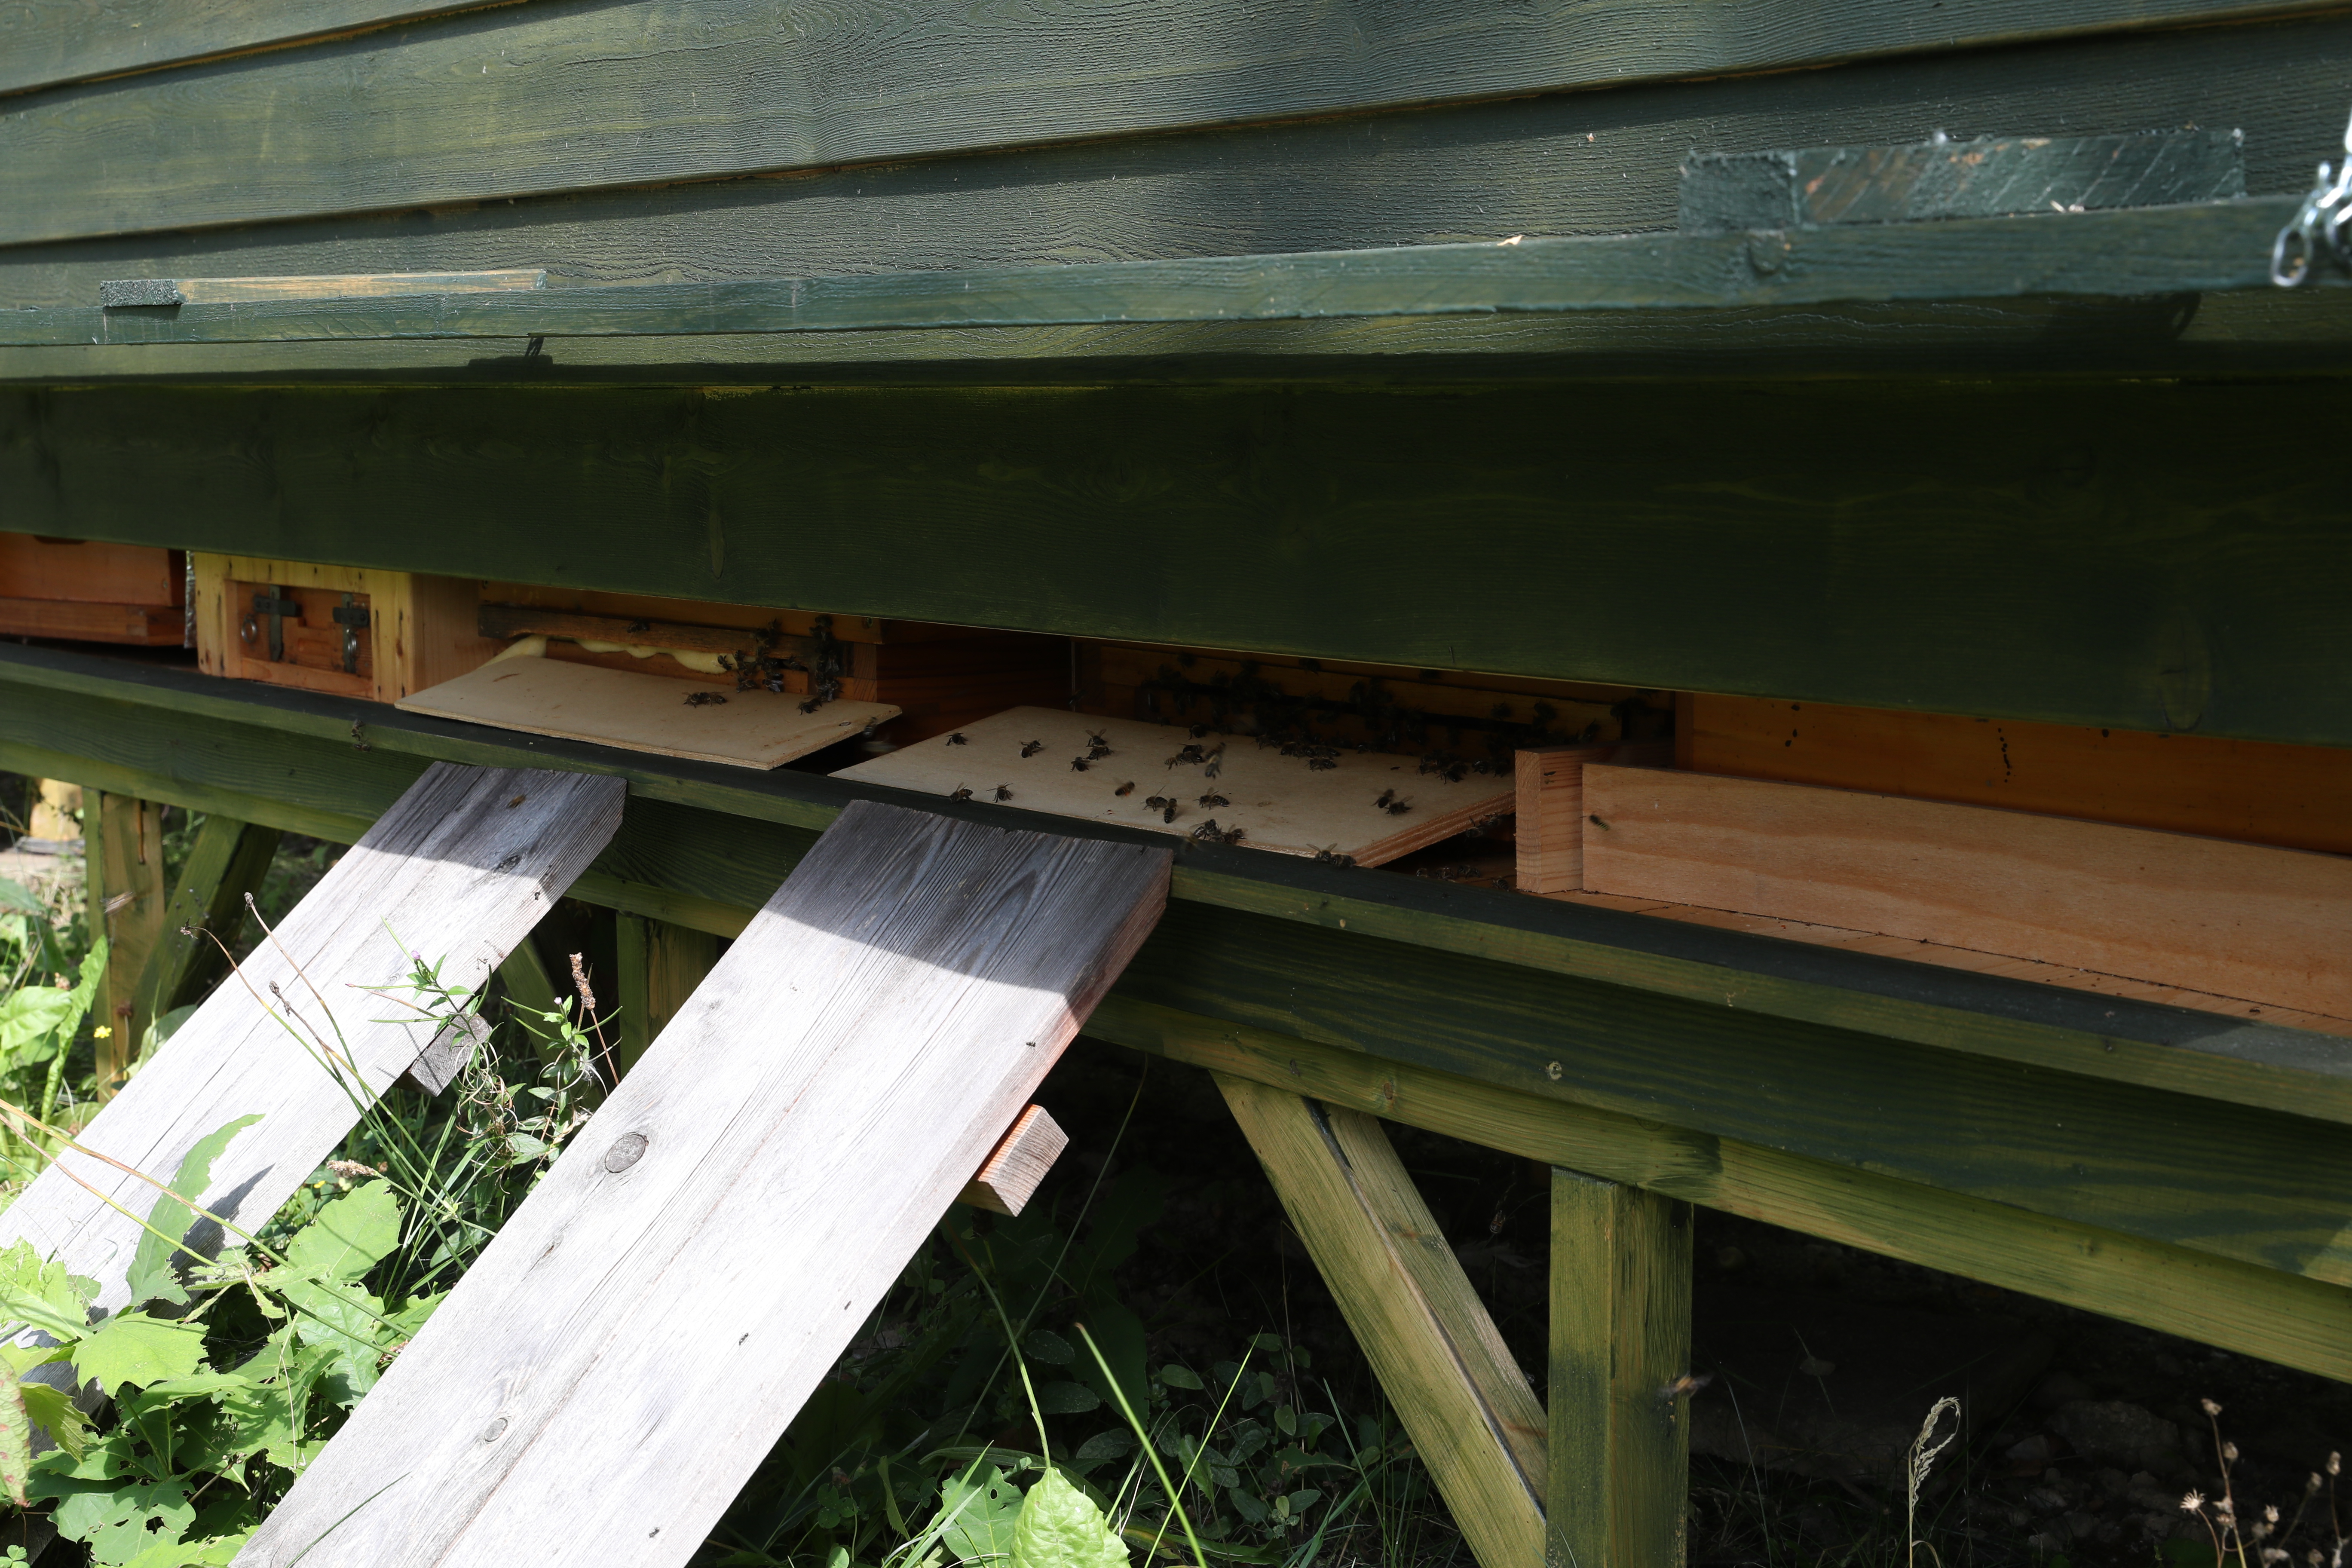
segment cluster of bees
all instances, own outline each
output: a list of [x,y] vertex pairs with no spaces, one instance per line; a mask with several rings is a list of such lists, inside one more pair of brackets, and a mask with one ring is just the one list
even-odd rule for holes
[[798,707],[806,715],[838,698],[842,689],[841,678],[847,667],[847,646],[832,637],[832,616],[823,615],[815,618],[810,637],[802,640],[800,653],[774,652],[782,637],[781,622],[772,622],[760,635],[760,642],[753,650],[719,657],[721,668],[734,673],[738,692],[763,689],[782,695],[786,689],[783,677],[788,670],[808,676],[810,695]]

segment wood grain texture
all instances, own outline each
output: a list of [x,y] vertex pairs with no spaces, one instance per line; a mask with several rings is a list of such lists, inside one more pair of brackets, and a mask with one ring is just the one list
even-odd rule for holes
[[94,1069],[100,1099],[110,1098],[120,1088],[152,1014],[140,1011],[142,976],[164,937],[166,907],[171,889],[166,879],[161,804],[120,794],[89,791],[86,794],[85,837],[91,865],[86,885],[88,902],[86,930],[105,934],[110,944],[105,977],[98,994],[94,1028],[107,1029],[94,1043]]
[[[1320,770],[1251,736],[1209,733],[1194,739],[1187,728],[1037,708],[1017,708],[967,726],[961,745],[936,737],[838,771],[842,779],[939,796],[969,788],[972,799],[992,799],[1001,785],[1011,806],[1183,837],[1215,823],[1221,831],[1244,830],[1244,846],[1291,855],[1339,854],[1368,867],[1388,861],[1512,807],[1509,783],[1492,776],[1423,773],[1412,759],[1374,752],[1320,759],[1337,765]],[[1087,763],[1098,733],[1109,743],[1104,757]],[[1166,807],[1149,804],[1154,797],[1176,803],[1172,821]],[[1189,744],[1201,761],[1177,761]]]
[[1594,764],[1584,768],[1586,889],[1839,926],[2107,973],[2340,1017],[2352,1016],[2352,984],[2338,958],[2352,931],[2352,859],[2068,818],[1717,775]]
[[1664,766],[1673,762],[1674,741],[1532,748],[1515,752],[1516,886],[1520,892],[1544,894],[1582,888],[1584,823],[1583,766],[1589,763],[1613,763],[1629,766]]
[[[2308,658],[2352,592],[2337,507],[2298,457],[2333,430],[2329,406],[2300,386],[2158,384],[2044,388],[2054,418],[1997,444],[1916,442],[1916,429],[1997,424],[2019,394],[2000,385],[1819,383],[1762,395],[1755,386],[1435,389],[1102,388],[769,390],[728,396],[647,389],[570,391],[103,389],[0,393],[0,479],[25,524],[60,535],[303,554],[460,576],[522,578],[1003,628],[2247,739],[2352,743],[2352,670]],[[1674,596],[1591,595],[1594,581],[1633,580],[1667,557],[1685,564]],[[1840,463],[1817,460],[1822,427],[1843,432]],[[1282,551],[1263,551],[1267,516],[1285,518]],[[1409,550],[1414,574],[1381,564]]]
[[2352,853],[2352,749],[2271,745],[2201,736],[2085,726],[2058,726],[1701,693],[1691,699],[1688,756],[1677,764],[1697,771],[2067,816],[2336,854]]
[[525,654],[504,658],[404,698],[396,705],[407,711],[682,758],[757,769],[772,769],[898,716],[895,704],[838,700],[804,712],[803,699],[761,689],[721,692],[719,702],[692,705],[688,699],[710,693],[708,685]]
[[[392,703],[474,669],[499,652],[501,646],[476,631],[478,585],[463,578],[240,554],[197,552],[191,557],[195,594],[194,619],[200,668],[209,673]],[[307,655],[272,660],[257,621],[253,643],[242,636],[255,594],[273,588],[289,591],[306,608],[281,630],[310,651]],[[358,671],[344,671],[341,627],[331,618],[345,595],[371,614],[370,625],[358,633]]]
[[[1700,1005],[1711,1019],[1765,1019],[2011,1064],[2020,1068],[2339,1122],[2352,1121],[2352,1071],[2337,1042],[2299,1031],[1958,973],[1436,883],[1205,847],[1189,850],[1174,879],[1175,897],[1217,920],[1226,913],[1399,944],[1441,965],[1465,959],[1572,981],[1602,999],[1621,990]],[[332,700],[238,685],[60,649],[0,648],[0,753],[14,771],[89,783],[350,842],[436,759],[488,766],[560,765],[626,779],[634,802],[620,832],[581,884],[583,897],[732,938],[847,800],[870,797],[850,783],[789,771],[760,774],[479,730]],[[929,809],[959,818],[1016,822],[1007,808],[938,801]],[[1501,1048],[1540,1058],[1549,1038],[1539,1025]],[[1444,990],[1478,986],[1475,965],[1431,983]],[[68,738],[72,752],[36,746],[19,736]]]
[[162,934],[140,977],[134,1014],[151,1021],[182,1005],[198,1002],[227,965],[220,948],[237,946],[247,914],[244,900],[247,894],[258,894],[281,836],[278,830],[218,815],[207,816],[195,836],[184,867],[163,910]]
[[[1202,0],[1139,28],[1131,5],[1102,0],[1014,17],[926,4],[909,14],[863,7],[797,13],[787,26],[761,0],[727,0],[685,11],[640,4],[507,8],[173,73],[53,90],[19,99],[11,123],[16,155],[0,183],[0,240],[11,242],[515,197],[541,192],[891,161],[1013,145],[1783,68],[1862,55],[1996,43],[2239,11],[2216,0],[2077,7],[2065,20],[2018,0],[1976,0],[1972,26],[1858,7],[1829,15],[1792,5],[1716,15],[1642,2],[1504,16],[1459,2],[1401,13],[1290,2],[1272,9]],[[268,158],[274,175],[265,184],[220,177]]]
[[1377,1121],[1359,1111],[1324,1107],[1281,1089],[1220,1074],[1216,1082],[1276,1190],[1277,1195],[1482,1568],[1515,1568],[1542,1560],[1547,1468],[1543,1410]]
[[133,605],[107,605],[0,597],[0,635],[109,643],[143,647],[178,647],[185,645],[185,616],[182,608]]
[[2124,299],[2271,289],[2265,244],[2298,210],[2296,197],[2271,196],[2191,205],[1750,234],[1510,239],[1475,244],[979,270],[370,298],[289,299],[133,310],[87,307],[0,313],[0,345],[50,346],[379,339],[651,336],[991,327],[1752,308],[1832,302],[1997,299],[2050,295]]
[[1685,1560],[1689,1394],[1676,1386],[1689,1372],[1693,1225],[1686,1203],[1557,1166],[1552,1172],[1549,1414],[1553,1468],[1547,1497],[1548,1563],[1579,1568],[1676,1568]]
[[[1160,913],[1170,858],[1162,849],[1001,831],[862,803],[845,811],[464,1278],[451,1297],[243,1551],[249,1568],[290,1563],[329,1532],[339,1563],[684,1563],[1051,1067]],[[705,1352],[681,1363],[670,1336],[642,1333],[649,1320],[694,1334]]]
[[180,552],[156,547],[39,538],[27,533],[0,533],[0,595],[8,599],[85,604],[113,608],[134,605],[162,609],[181,607],[185,598],[184,560]]
[[1089,1023],[1089,1034],[1240,1079],[1696,1203],[2342,1380],[2352,1380],[2352,1290],[1793,1155],[1767,1145],[1711,1137],[1640,1119],[1522,1094],[1491,1084],[1114,996]]
[[[610,837],[620,817],[623,790],[617,781],[541,771],[467,769],[437,764],[321,879],[231,981],[219,988],[81,1134],[89,1148],[167,1182],[197,1142],[240,1115],[261,1115],[216,1161],[201,1206],[251,1227],[267,1219],[358,1120],[353,1096],[377,1094],[408,1067],[430,1038],[425,1028],[391,1020],[394,1009],[364,988],[398,987],[420,951],[455,990],[477,989]],[[24,1240],[99,1282],[97,1308],[121,1308],[139,1226],[97,1196],[100,1193],[144,1214],[153,1189],[95,1158],[68,1153],[0,1215],[0,1239]],[[340,1082],[320,1053],[262,1005],[262,996],[300,1016],[343,1063]],[[209,1253],[226,1241],[207,1221],[190,1245]]]
[[1025,1108],[989,1154],[956,1201],[1011,1217],[1018,1216],[1067,1145],[1068,1136],[1041,1105]]

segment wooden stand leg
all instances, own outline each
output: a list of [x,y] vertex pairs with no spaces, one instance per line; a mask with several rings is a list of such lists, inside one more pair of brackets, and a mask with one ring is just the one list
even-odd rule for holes
[[181,1006],[197,1002],[227,967],[221,946],[235,946],[247,919],[246,894],[258,891],[280,837],[279,831],[221,816],[208,816],[198,832],[180,880],[166,904],[160,937],[138,981],[134,1016],[153,1020]]
[[1543,1410],[1375,1119],[1243,1079],[1217,1075],[1216,1081],[1265,1169],[1283,1204],[1482,1568],[1532,1568],[1542,1557],[1547,1465]]
[[1549,1561],[1554,1568],[1673,1568],[1685,1561],[1687,1468],[1689,1315],[1693,1238],[1689,1205],[1634,1188],[1556,1168],[1553,1173],[1549,1411]]
[[615,1053],[620,1068],[625,1073],[659,1035],[717,963],[717,939],[714,935],[653,919],[623,913],[617,917],[620,1013]]
[[123,795],[97,794],[98,825],[92,833],[85,808],[89,923],[92,933],[103,932],[111,943],[97,1024],[109,1032],[97,1040],[96,1074],[98,1098],[108,1099],[120,1088],[149,1017],[138,1012],[138,983],[164,930],[166,900],[160,805]]

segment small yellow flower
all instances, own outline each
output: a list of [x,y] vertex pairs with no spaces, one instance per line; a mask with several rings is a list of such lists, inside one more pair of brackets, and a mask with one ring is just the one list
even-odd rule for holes
[[94,1037],[100,1039],[110,1038],[113,1031],[110,1026],[100,1025],[96,1026],[93,1031]]

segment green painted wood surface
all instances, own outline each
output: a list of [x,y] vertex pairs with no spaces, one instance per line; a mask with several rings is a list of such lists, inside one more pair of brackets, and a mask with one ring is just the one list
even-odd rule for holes
[[2342,1380],[2352,1381],[2352,1290],[1750,1144],[1558,1100],[1546,1100],[1479,1081],[1132,1001],[1116,991],[1088,1021],[1091,1035],[1213,1070],[1275,1085],[1381,1117],[1949,1272]]
[[177,886],[173,889],[163,920],[163,934],[138,981],[135,1014],[151,1020],[201,999],[214,981],[227,972],[223,945],[235,949],[247,919],[246,895],[258,893],[281,836],[278,830],[216,815],[208,816],[197,833]]
[[0,343],[42,346],[418,338],[488,338],[768,333],[894,329],[1747,308],[1830,302],[1994,299],[2044,295],[2124,298],[2269,289],[2269,244],[2299,205],[2288,196],[2154,208],[2039,215],[1754,234],[1556,239],[971,271],[540,290],[0,312]]
[[[1170,911],[1119,986],[1129,1001],[1359,1051],[1370,1058],[1477,1080],[1515,1095],[1633,1117],[2223,1258],[2337,1283],[2352,1278],[2344,1224],[2352,1163],[2336,1123],[2060,1070],[2090,1035],[2156,1044],[2236,1028],[2210,1016],[1627,916],[1216,848],[1188,854]],[[184,693],[221,683],[152,671],[104,687],[97,671],[124,661],[0,649],[0,672],[62,675],[57,683],[0,678],[0,765],[97,783],[132,781],[158,800],[251,799],[282,789],[311,818],[365,819],[446,735],[543,766],[611,758],[611,752],[520,737],[467,742],[463,727],[392,714],[361,753],[333,721],[360,705],[249,688],[254,710],[291,710],[345,740],[231,722]],[[806,816],[861,795],[916,799],[789,773],[715,784],[722,770],[632,759],[633,801],[614,845],[578,890],[592,899],[612,886],[737,911],[752,909],[807,847],[809,829],[780,823],[783,800]],[[1960,1040],[1974,1012],[2001,1050],[2018,1051],[2021,1023],[2050,1027],[2050,1059],[2039,1065],[1727,1005],[1696,990],[1707,966],[1861,992],[1853,1021],[1903,1010],[1897,978],[1913,988],[1902,1032]],[[14,736],[67,737],[98,762],[21,750]],[[1349,900],[1374,908],[1397,937],[1351,928]],[[2272,1029],[2263,1039],[2341,1056],[2341,1044]],[[935,810],[1029,822],[998,808],[917,799]],[[668,776],[667,793],[708,803],[647,798],[637,778]],[[1581,973],[1530,963],[1549,935],[1552,963],[1582,963]],[[1606,979],[1590,952],[1607,945],[1624,950]],[[725,803],[763,800],[765,817],[729,815]],[[1256,913],[1235,884],[1264,883]],[[636,909],[686,924],[674,909]]]
[[[1019,629],[2247,739],[2352,744],[2352,667],[2309,657],[2337,631],[2352,586],[2344,511],[2309,454],[2336,438],[2344,393],[2318,386],[1820,384],[1786,387],[1342,388],[769,389],[737,396],[646,390],[247,391],[152,388],[0,393],[0,488],[28,531]],[[1590,593],[1590,584],[1659,581],[1671,563],[1673,593]]]
[[1689,1372],[1693,1226],[1689,1205],[1655,1193],[1558,1167],[1552,1171],[1549,1413],[1552,1467],[1547,1501],[1548,1563],[1561,1568],[1675,1568],[1685,1561],[1689,1394],[1677,1387]]
[[614,1057],[624,1073],[640,1058],[717,962],[717,942],[714,934],[654,918],[624,912],[617,921],[618,1016]]
[[21,0],[0,15],[0,96],[67,82],[160,68],[478,6],[482,0],[455,5],[443,0],[278,0],[266,8],[234,0]]
[[[1828,63],[1861,56],[1995,44],[2115,27],[2295,11],[2294,0],[2082,0],[2063,13],[2023,0],[1976,0],[1960,17],[1855,4],[1696,8],[1643,0],[1499,11],[1463,0],[1410,7],[1194,0],[1142,26],[1128,0],[1079,0],[1045,12],[865,6],[779,14],[772,0],[719,0],[685,9],[644,0],[635,5],[506,7],[298,48],[18,97],[11,119],[11,157],[0,172],[0,244],[507,198],[543,192],[881,162],[1016,145]],[[266,161],[268,181],[242,176]]]

